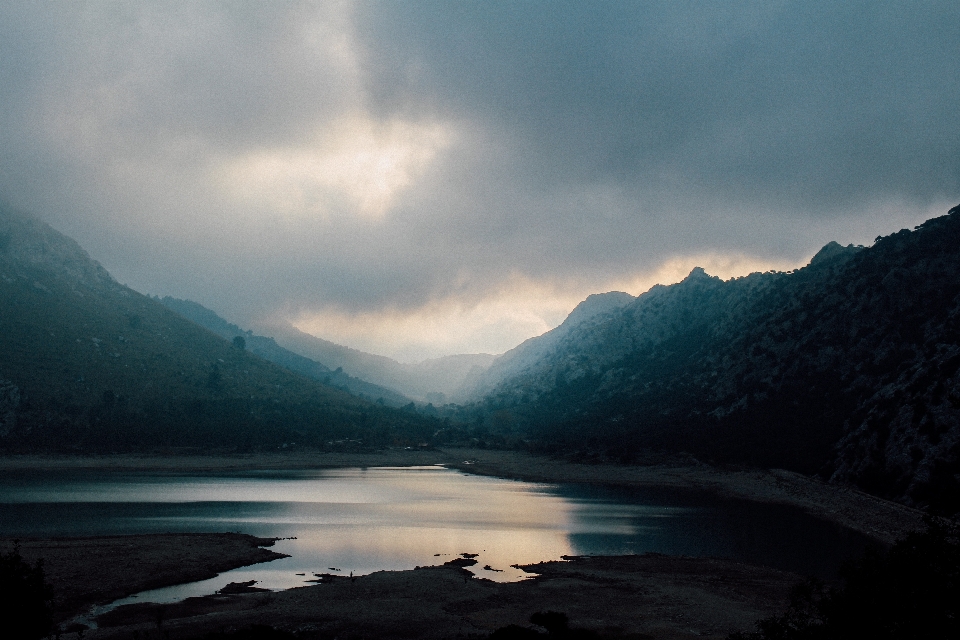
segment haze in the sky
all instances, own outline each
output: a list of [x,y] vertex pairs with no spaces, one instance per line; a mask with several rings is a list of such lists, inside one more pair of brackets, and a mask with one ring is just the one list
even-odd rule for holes
[[654,283],[676,281],[697,264],[724,278],[757,270],[799,267],[828,240],[861,243],[943,213],[960,200],[960,2],[759,1],[755,2],[287,2],[24,2],[0,2],[0,196],[74,237],[117,278],[140,291],[196,300],[245,327],[287,321],[326,339],[405,360],[462,352],[501,352],[556,325],[587,294],[616,289],[638,294]]

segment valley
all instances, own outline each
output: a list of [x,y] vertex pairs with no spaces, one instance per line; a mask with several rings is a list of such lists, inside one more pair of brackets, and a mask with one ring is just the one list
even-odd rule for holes
[[[697,268],[678,284],[656,287],[637,297],[617,292],[589,296],[558,327],[499,356],[463,355],[408,366],[279,327],[272,337],[257,335],[188,300],[146,297],[116,282],[74,242],[28,215],[2,210],[0,261],[0,478],[63,478],[62,494],[84,478],[111,477],[116,495],[71,510],[76,527],[123,521],[136,536],[108,529],[50,538],[37,529],[22,542],[23,557],[49,561],[47,576],[58,593],[57,623],[96,639],[155,633],[190,638],[262,624],[308,639],[348,633],[358,637],[485,637],[545,611],[564,612],[573,628],[602,638],[725,638],[785,609],[792,589],[816,563],[779,566],[780,547],[808,554],[817,545],[801,537],[788,512],[843,534],[823,541],[825,552],[837,552],[845,535],[885,550],[923,529],[929,514],[952,515],[958,509],[957,376],[960,359],[960,207],[946,215],[863,247],[828,244],[806,267],[789,273],[757,273],[723,282]],[[668,520],[709,507],[669,503],[669,496],[710,496],[721,511],[736,503],[770,511],[763,519],[782,543],[744,528],[743,555],[716,557],[696,545],[688,556],[667,545],[668,555],[642,550],[665,525],[605,515],[617,525],[566,531],[560,550],[526,560],[496,560],[535,575],[519,582],[502,582],[494,565],[471,572],[477,550],[444,548],[413,570],[397,559],[352,575],[317,574],[315,585],[269,591],[246,580],[174,603],[130,603],[92,615],[88,609],[153,588],[198,580],[277,558],[272,539],[306,534],[278,523],[314,519],[277,500],[228,517],[235,497],[215,508],[213,521],[239,530],[234,534],[180,531],[230,486],[261,478],[375,477],[405,469],[462,474],[516,486],[500,497],[482,499],[484,509],[518,503],[521,490],[546,495],[559,490],[567,509],[615,503],[605,494],[658,496]],[[124,521],[140,505],[114,506],[139,477],[151,488],[187,481],[196,503],[165,497],[144,498],[143,515]],[[372,521],[350,539],[360,555],[373,553],[388,527]],[[486,538],[533,539],[556,524],[515,524]],[[373,504],[411,488],[397,478],[374,490]],[[627,556],[608,542],[629,528],[640,551]],[[330,541],[339,516],[310,525]],[[21,486],[5,507],[13,514],[29,492]],[[428,530],[450,537],[460,522]],[[406,554],[417,545],[390,533]],[[346,508],[356,520],[366,498]],[[288,514],[275,522],[256,509]],[[162,535],[153,522],[167,522],[173,533]],[[292,553],[297,544],[278,542],[276,546]],[[668,535],[686,540],[682,527]]]

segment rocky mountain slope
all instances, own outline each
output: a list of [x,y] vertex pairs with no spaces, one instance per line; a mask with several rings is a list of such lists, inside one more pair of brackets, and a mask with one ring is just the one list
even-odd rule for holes
[[401,407],[411,403],[410,399],[392,390],[346,374],[341,367],[333,370],[323,364],[279,346],[273,338],[256,335],[251,331],[245,331],[238,326],[225,320],[211,310],[195,302],[166,296],[162,298],[154,297],[160,303],[184,317],[228,340],[240,338],[245,349],[264,359],[295,372],[361,397],[380,402],[388,406]]
[[522,369],[504,379],[476,406],[488,416],[510,414],[509,424],[541,448],[603,450],[626,458],[643,449],[684,451],[716,461],[782,467],[853,482],[874,493],[950,513],[960,509],[960,269],[960,210],[958,206],[944,216],[881,239],[868,248],[828,244],[805,268],[786,273],[758,273],[724,282],[697,269],[677,285],[655,287],[624,307],[573,328]]
[[527,340],[516,347],[496,358],[487,369],[464,381],[458,396],[467,399],[481,397],[495,389],[497,385],[526,370],[534,367],[550,358],[564,338],[570,335],[572,330],[587,322],[595,324],[609,317],[613,312],[623,308],[635,300],[633,296],[623,292],[609,292],[602,294],[592,294],[572,311],[561,325],[541,335]]
[[437,426],[426,418],[376,405],[274,365],[181,317],[157,302],[118,283],[76,243],[35,218],[0,205],[0,449],[122,450],[163,447],[270,448],[294,443],[333,447],[336,442],[372,443],[419,442],[432,434]]

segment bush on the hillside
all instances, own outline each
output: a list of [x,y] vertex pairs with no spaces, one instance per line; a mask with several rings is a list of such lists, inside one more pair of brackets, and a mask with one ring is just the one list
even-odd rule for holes
[[788,610],[781,616],[775,616],[758,622],[758,632],[751,634],[733,634],[730,640],[835,640],[861,638],[876,640],[931,640],[960,638],[960,546],[958,525],[944,520],[929,520],[926,532],[911,534],[897,543],[884,555],[872,552],[842,570],[843,587],[828,589],[812,578],[794,588]]
[[51,586],[45,582],[42,560],[39,560],[32,566],[23,559],[18,546],[12,551],[5,554],[0,552],[0,635],[11,640],[36,640],[49,634],[52,628],[52,607],[53,591]]

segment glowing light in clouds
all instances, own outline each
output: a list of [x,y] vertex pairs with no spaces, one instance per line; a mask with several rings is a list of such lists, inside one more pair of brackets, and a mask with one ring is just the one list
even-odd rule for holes
[[960,199],[956,64],[956,2],[933,1],[922,12],[864,5],[853,20],[847,3],[765,3],[761,12],[751,3],[701,3],[688,10],[666,3],[471,3],[331,1],[286,3],[0,2],[0,196],[73,237],[117,279],[140,291],[193,299],[246,328],[286,319],[321,337],[408,361],[461,352],[498,352],[555,326],[589,293],[616,290],[639,294],[658,282],[676,282],[697,265],[722,277],[798,266],[829,240],[868,244],[875,238],[944,213]]
[[354,212],[362,216],[379,218],[388,212],[401,192],[413,184],[439,152],[448,147],[454,139],[451,127],[441,124],[424,124],[392,120],[383,124],[361,117],[349,117],[322,129],[302,146],[255,150],[230,161],[221,171],[221,184],[236,198],[282,212],[289,216],[329,213],[334,210]]
[[620,290],[637,296],[656,284],[671,284],[681,281],[696,266],[703,267],[708,274],[728,279],[759,271],[794,269],[809,261],[764,261],[743,255],[703,254],[668,259],[657,270],[617,280],[590,283],[572,282],[561,285],[515,277],[505,287],[471,303],[457,299],[436,300],[425,306],[410,310],[388,309],[365,313],[347,312],[334,307],[301,313],[292,323],[301,331],[348,346],[389,356],[399,360],[413,362],[458,351],[465,353],[487,352],[502,353],[530,337],[539,335],[559,325],[575,306],[591,293]]

